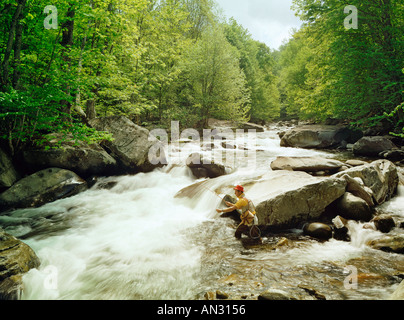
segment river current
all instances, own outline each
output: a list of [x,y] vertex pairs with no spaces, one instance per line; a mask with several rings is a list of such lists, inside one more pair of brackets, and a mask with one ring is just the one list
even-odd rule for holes
[[[153,171],[129,176],[101,178],[88,190],[73,197],[54,202],[39,208],[18,210],[13,213],[5,229],[31,246],[41,260],[41,266],[28,272],[23,278],[24,286],[21,299],[168,299],[202,299],[206,292],[220,290],[226,292],[234,299],[256,299],[259,293],[270,288],[286,291],[298,299],[309,299],[313,293],[319,293],[327,299],[387,299],[399,284],[398,274],[404,274],[404,256],[371,249],[365,243],[378,232],[364,229],[360,223],[350,225],[351,242],[333,240],[321,242],[303,236],[301,230],[289,230],[284,234],[264,235],[263,245],[247,244],[234,238],[235,222],[228,218],[220,218],[215,209],[221,206],[221,199],[212,191],[253,179],[270,170],[270,163],[279,155],[336,157],[333,153],[292,148],[281,148],[276,129],[257,134],[253,142],[245,138],[231,142],[256,149],[255,165],[238,165],[230,169],[227,175],[209,181],[205,184],[208,189],[189,198],[174,197],[179,191],[199,181],[181,161]],[[398,195],[382,207],[384,211],[404,216],[404,186],[399,186]],[[198,151],[201,145],[180,143],[180,148]],[[350,275],[356,275],[356,286],[347,286]]]

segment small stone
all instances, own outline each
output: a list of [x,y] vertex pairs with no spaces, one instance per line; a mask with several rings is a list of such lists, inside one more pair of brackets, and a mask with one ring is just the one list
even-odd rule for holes
[[219,290],[217,290],[216,293],[216,298],[219,299],[224,300],[229,298],[229,295],[226,293]]
[[281,290],[274,289],[270,289],[264,292],[259,295],[258,300],[292,300],[292,298],[285,292]]
[[327,240],[331,238],[332,236],[332,231],[331,227],[325,224],[321,223],[309,223],[304,226],[303,230],[304,234],[315,238],[323,240]]
[[381,231],[383,233],[389,233],[396,225],[394,220],[391,216],[385,215],[381,215],[372,219],[372,221],[374,224],[377,230]]
[[208,292],[206,292],[204,296],[205,299],[208,300],[215,300],[215,293],[210,291]]

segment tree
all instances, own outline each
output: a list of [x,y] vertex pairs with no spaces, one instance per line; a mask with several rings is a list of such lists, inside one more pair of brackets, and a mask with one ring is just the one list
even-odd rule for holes
[[264,44],[254,40],[247,30],[240,25],[232,17],[229,22],[224,24],[224,28],[227,40],[237,49],[239,56],[239,65],[246,77],[248,87],[251,93],[251,105],[250,116],[253,121],[267,120],[271,120],[278,117],[280,108],[278,87],[276,86],[277,80],[273,73],[274,60],[268,47]]
[[239,66],[237,50],[228,43],[220,27],[216,26],[209,29],[203,34],[201,39],[186,53],[183,62],[184,76],[187,80],[187,84],[182,89],[181,94],[187,101],[187,105],[198,114],[201,121],[202,127],[206,125],[209,118],[214,117],[221,119],[228,119],[240,121],[246,121],[249,109],[250,93],[247,87],[245,76]]
[[359,125],[368,126],[376,123],[382,119],[384,112],[391,112],[403,99],[403,88],[404,78],[401,72],[403,57],[403,6],[400,1],[392,0],[364,1],[353,1],[349,3],[358,9],[359,24],[357,29],[345,29],[344,22],[346,15],[344,11],[345,5],[339,1],[335,0],[318,1],[312,0],[294,0],[295,8],[301,19],[306,22],[302,35],[312,54],[305,66],[307,70],[303,90],[300,100],[299,112],[320,120],[329,117],[349,120]]

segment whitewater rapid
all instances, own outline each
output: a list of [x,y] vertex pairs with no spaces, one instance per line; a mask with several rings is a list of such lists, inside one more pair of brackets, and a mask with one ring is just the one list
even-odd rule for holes
[[[362,225],[352,226],[351,231],[352,243],[333,240],[323,243],[312,241],[288,250],[279,250],[272,252],[246,250],[234,237],[234,224],[228,219],[220,219],[215,210],[220,206],[221,200],[214,192],[203,192],[190,199],[174,197],[180,190],[197,182],[188,168],[184,165],[172,164],[149,173],[116,177],[100,178],[92,188],[73,197],[48,204],[40,208],[17,210],[12,217],[28,222],[7,230],[17,236],[22,235],[26,243],[33,248],[41,261],[41,266],[28,272],[23,278],[24,289],[20,298],[25,300],[82,299],[141,299],[152,300],[197,299],[203,297],[203,293],[216,285],[218,279],[233,274],[260,279],[265,285],[296,286],[302,277],[318,286],[322,283],[323,273],[336,272],[336,277],[343,279],[346,275],[345,263],[367,256],[369,250],[365,245],[368,234],[375,231],[363,231]],[[227,175],[208,181],[208,187],[214,191],[221,186],[235,185],[261,175],[267,171],[272,160],[278,155],[301,156],[319,155],[333,157],[325,152],[280,147],[276,132],[259,133],[256,143],[257,157],[254,167],[231,168]],[[404,213],[404,193],[401,187],[399,197],[386,204],[386,210]],[[385,298],[391,291],[391,287],[376,290],[375,296]],[[363,297],[366,293],[359,290],[352,297]],[[323,290],[338,290],[325,283]],[[330,261],[339,267],[328,269]],[[334,297],[348,296],[345,292]],[[251,273],[257,267],[257,274]]]

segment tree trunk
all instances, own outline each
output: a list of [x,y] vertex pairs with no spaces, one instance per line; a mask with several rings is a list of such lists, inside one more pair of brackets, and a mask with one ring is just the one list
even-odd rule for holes
[[[16,30],[15,42],[14,49],[14,68],[13,79],[12,83],[14,89],[18,89],[19,85],[19,81],[21,73],[20,71],[21,57],[22,36],[23,29],[23,25],[20,23],[18,23]],[[23,17],[21,13],[19,21]]]
[[5,51],[3,60],[1,66],[0,85],[5,88],[8,84],[9,69],[11,52],[12,52],[14,40],[14,36],[16,32],[18,22],[20,18],[21,13],[26,5],[26,0],[18,0],[18,4],[12,19],[8,36],[8,39]]
[[[69,55],[69,50],[73,43],[74,21],[75,12],[75,8],[71,5],[67,12],[67,16],[68,20],[64,23],[62,27],[63,31],[61,45],[65,48],[62,52],[62,59],[67,63],[67,68],[66,73],[69,73],[71,61]],[[61,100],[61,110],[65,115],[66,121],[70,117],[72,104],[66,100]],[[65,92],[68,95],[70,95],[70,87],[69,83],[66,87]]]
[[95,100],[91,99],[86,101],[86,111],[87,121],[91,120],[95,118],[96,118],[95,104]]

